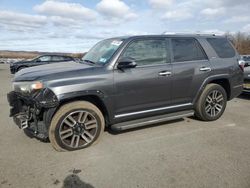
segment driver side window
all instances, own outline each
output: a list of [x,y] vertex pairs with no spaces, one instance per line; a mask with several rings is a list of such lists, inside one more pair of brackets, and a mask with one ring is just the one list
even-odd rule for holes
[[151,65],[158,64],[162,64],[170,62],[170,54],[167,45],[167,41],[164,39],[149,39],[147,40],[137,40],[131,43],[127,48],[122,56],[122,58],[133,58],[137,64],[138,66]]

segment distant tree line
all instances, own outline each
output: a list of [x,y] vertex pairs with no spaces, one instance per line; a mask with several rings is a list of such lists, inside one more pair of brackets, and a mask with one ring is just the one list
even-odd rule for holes
[[60,53],[54,52],[56,53],[48,52],[35,52],[29,51],[31,52],[27,51],[1,51],[0,49],[0,58],[18,58],[25,59],[34,58],[40,55],[44,55],[48,54],[52,55],[53,54],[63,55],[67,55],[77,58],[81,58],[86,54],[84,53],[62,53],[58,52]]
[[226,35],[231,41],[234,45],[235,47],[241,55],[250,55],[250,33],[246,33],[238,32],[234,34],[228,33],[226,33]]

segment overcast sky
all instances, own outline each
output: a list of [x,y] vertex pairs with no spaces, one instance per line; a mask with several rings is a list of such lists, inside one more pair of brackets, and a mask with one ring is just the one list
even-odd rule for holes
[[44,0],[0,0],[0,50],[24,50],[74,52],[84,52],[101,39],[111,37],[124,35],[147,34],[160,34],[165,31],[170,32],[195,32],[212,33],[234,32],[239,31],[250,32],[250,0]]

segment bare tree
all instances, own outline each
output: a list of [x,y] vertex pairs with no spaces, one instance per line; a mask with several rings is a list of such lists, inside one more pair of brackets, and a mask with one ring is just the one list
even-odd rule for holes
[[248,33],[237,32],[236,34],[230,34],[228,31],[225,35],[231,40],[235,47],[238,51],[239,53],[243,55],[246,54],[250,54],[250,34]]

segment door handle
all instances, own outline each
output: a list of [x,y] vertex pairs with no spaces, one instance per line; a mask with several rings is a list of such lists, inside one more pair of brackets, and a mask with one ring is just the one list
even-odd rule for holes
[[159,76],[170,76],[172,73],[168,71],[161,71],[163,72],[159,72]]
[[201,70],[199,71],[208,72],[212,70],[210,67],[203,67],[199,69]]

